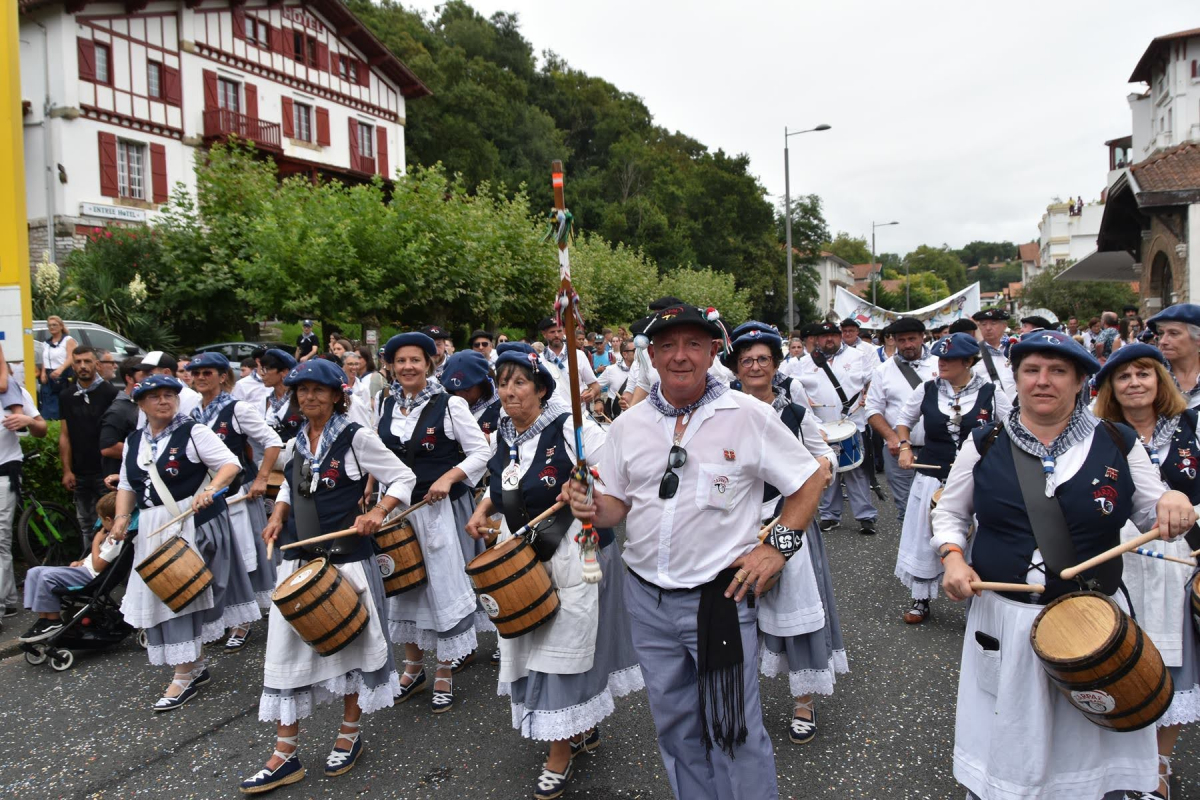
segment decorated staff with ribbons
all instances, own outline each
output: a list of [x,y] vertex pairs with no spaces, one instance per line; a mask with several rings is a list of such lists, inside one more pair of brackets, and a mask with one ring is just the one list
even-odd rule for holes
[[391,641],[405,646],[405,671],[401,678],[401,703],[427,686],[423,651],[436,648],[437,668],[431,705],[434,714],[450,710],[454,702],[452,675],[473,657],[477,644],[476,630],[492,630],[492,625],[480,611],[464,565],[479,552],[478,543],[465,532],[476,503],[470,490],[483,476],[490,453],[487,441],[464,399],[450,394],[432,376],[436,350],[434,340],[421,331],[395,335],[385,344],[384,359],[391,367],[394,379],[389,396],[381,400],[377,431],[384,445],[412,469],[416,476],[413,499],[430,501],[407,518],[416,532],[428,577],[427,584],[387,599]]
[[[1122,346],[1107,361],[1096,377],[1098,392],[1094,411],[1099,417],[1131,426],[1158,471],[1163,486],[1184,493],[1194,507],[1200,504],[1200,448],[1196,410],[1187,408],[1185,397],[1176,389],[1163,354],[1147,344],[1135,343]],[[1197,631],[1192,619],[1191,590],[1193,568],[1183,564],[1133,553],[1124,556],[1123,579],[1140,627],[1152,639],[1170,672],[1175,692],[1170,708],[1157,722],[1160,784],[1156,795],[1147,793],[1139,796],[1167,798],[1171,755],[1183,725],[1200,721],[1200,656],[1197,645]],[[1142,550],[1187,561],[1192,549],[1200,546],[1200,529],[1193,527],[1184,539],[1148,543]],[[1127,523],[1121,534],[1127,539],[1137,536],[1135,527]]]
[[456,353],[448,358],[440,381],[448,393],[464,400],[468,405],[471,413],[488,442],[498,428],[501,408],[500,396],[491,375],[491,365],[486,356],[476,349]]
[[[795,703],[787,734],[792,743],[805,744],[816,736],[817,728],[812,694],[832,695],[837,674],[849,672],[834,596],[832,578],[821,531],[813,520],[803,533],[803,548],[808,554],[789,560],[776,587],[758,599],[758,624],[761,634],[760,672],[767,677],[786,674]],[[773,328],[753,320],[738,327],[726,365],[735,372],[743,392],[770,405],[788,429],[818,461],[823,482],[830,483],[835,455],[823,438],[815,417],[806,406],[791,400],[775,379],[782,359],[782,339]],[[771,526],[782,510],[783,500],[776,486],[765,484],[760,522]]]
[[[264,768],[241,783],[241,791],[252,795],[302,780],[306,772],[297,755],[299,720],[312,714],[314,705],[342,698],[344,719],[323,770],[328,777],[349,772],[361,754],[360,715],[392,706],[400,687],[386,627],[385,595],[372,538],[388,514],[409,502],[415,476],[374,434],[346,417],[345,373],[332,362],[318,358],[301,363],[286,377],[286,385],[293,390],[305,421],[281,457],[286,478],[262,538],[270,544],[301,545],[283,550],[276,595],[291,592],[325,568],[352,587],[367,615],[366,628],[341,649],[323,656],[300,636],[277,604],[270,612],[259,720],[277,723],[277,744]],[[388,487],[376,505],[363,514],[359,508],[370,477]],[[302,542],[352,526],[354,534],[304,547]],[[291,615],[309,611],[291,607]]]
[[918,392],[923,384],[937,375],[939,365],[924,344],[925,324],[918,319],[911,317],[901,317],[884,330],[894,336],[897,351],[895,355],[875,368],[867,393],[866,412],[869,425],[883,441],[884,470],[901,525],[905,520],[914,474],[910,468],[902,468],[898,462],[902,453],[918,454],[926,439],[924,427],[919,423],[902,436],[896,431],[901,411],[907,401]]
[[[622,597],[625,577],[619,563],[619,550],[611,530],[602,531],[598,560],[604,575],[598,584],[585,582],[579,533],[582,527],[565,508],[537,527],[533,545],[557,593],[559,609],[549,621],[521,636],[500,639],[499,694],[510,696],[513,726],[525,738],[549,743],[549,752],[532,793],[539,800],[559,797],[573,774],[575,756],[600,747],[599,723],[614,711],[613,699],[643,687]],[[497,368],[499,391],[504,410],[491,463],[489,491],[476,510],[468,527],[473,536],[484,536],[490,515],[501,513],[500,543],[554,504],[576,465],[570,410],[556,399],[554,375],[523,342],[500,344]],[[586,451],[593,459],[602,449],[606,434],[593,421],[582,421]]]
[[[174,665],[174,676],[164,695],[152,706],[155,712],[173,711],[192,699],[210,676],[202,654],[202,643],[218,640],[227,628],[246,625],[261,617],[259,608],[232,532],[222,493],[242,471],[238,460],[210,429],[179,413],[178,396],[184,385],[174,377],[155,374],[135,385],[132,396],[147,419],[147,426],[130,434],[125,443],[119,481],[116,515],[110,538],[123,540],[135,507],[140,510],[139,533],[134,540],[134,564],[142,565],[158,548],[176,537],[192,553],[198,554],[211,577],[211,584],[184,606],[173,609],[146,584],[157,577],[152,569],[146,579],[140,570],[132,570],[120,609],[127,623],[146,630],[148,658],[153,665]],[[185,589],[194,578],[199,586],[201,570],[170,582]]]
[[[206,352],[198,355],[188,363],[187,370],[193,377],[193,388],[201,394],[200,404],[192,411],[192,418],[211,429],[239,461],[242,471],[233,481],[226,499],[229,504],[229,517],[234,536],[260,607],[269,611],[271,593],[275,587],[276,571],[260,535],[267,524],[265,508],[259,500],[267,490],[267,478],[277,461],[282,445],[280,438],[266,423],[252,402],[235,400],[229,390],[233,374],[226,356],[216,352]],[[228,652],[240,651],[251,631],[246,625],[232,628],[223,648]],[[264,454],[261,469],[248,454],[249,447]]]
[[1147,320],[1147,327],[1158,336],[1158,345],[1167,361],[1173,380],[1186,399],[1189,408],[1200,408],[1200,304],[1184,303],[1171,306]]
[[283,350],[273,348],[268,350],[260,360],[262,380],[269,392],[261,409],[267,425],[273,429],[284,445],[295,437],[303,423],[304,417],[294,399],[292,390],[285,384],[285,379],[292,369],[297,366],[297,360]]
[[975,373],[985,380],[998,385],[1012,402],[1017,398],[1012,365],[1009,361],[1007,333],[1010,314],[1002,308],[989,308],[978,311],[971,318],[976,322],[982,340],[980,344],[980,360],[974,368]]
[[[628,520],[624,559],[633,579],[625,582],[626,606],[669,781],[676,798],[735,800],[775,798],[778,794],[773,749],[763,724],[756,665],[758,645],[757,610],[750,603],[801,549],[802,533],[812,519],[823,483],[816,461],[767,404],[729,389],[707,373],[719,348],[720,329],[698,308],[679,304],[656,313],[645,330],[651,341],[649,354],[660,376],[644,403],[633,406],[613,423],[598,466],[603,482],[593,488],[573,479],[567,493],[576,517],[604,528]],[[758,541],[764,488],[770,482],[786,499],[777,525]]]
[[[1129,427],[1096,420],[1087,407],[1084,385],[1100,364],[1064,333],[1037,330],[1024,336],[1011,350],[1019,402],[1003,421],[978,428],[962,445],[932,518],[932,540],[945,568],[944,587],[951,600],[976,596],[969,609],[959,680],[954,755],[954,777],[976,797],[991,800],[1018,798],[1098,798],[1111,791],[1152,791],[1158,784],[1158,763],[1153,728],[1119,732],[1094,724],[1051,681],[1031,643],[1031,631],[1045,604],[1080,587],[1059,575],[1119,544],[1121,527],[1131,519],[1140,531],[1156,528],[1167,539],[1182,535],[1195,523],[1195,513],[1185,494],[1165,490],[1145,450]],[[1121,582],[1121,559],[1108,560],[1080,574],[1081,584],[1094,587],[1105,609]],[[1044,592],[980,592],[971,587],[978,580],[1017,584],[1043,584]],[[1111,695],[1081,695],[1077,702],[1093,701],[1089,709],[1110,707]],[[964,557],[973,520],[977,521],[968,564]]]
[[931,347],[931,357],[936,359],[937,377],[922,384],[906,399],[897,416],[897,434],[901,440],[912,440],[915,430],[922,427],[924,445],[918,457],[912,445],[901,445],[897,466],[904,471],[916,469],[902,526],[895,574],[911,592],[913,604],[903,616],[907,624],[920,624],[930,616],[930,602],[938,595],[938,586],[943,570],[936,551],[930,547],[930,513],[937,493],[944,485],[960,447],[979,426],[1005,419],[1012,408],[1006,394],[971,371],[979,352],[979,345],[972,335],[960,332],[941,339]]
[[817,346],[803,362],[799,372],[800,380],[827,437],[839,456],[834,479],[822,497],[820,507],[820,529],[827,532],[840,524],[843,502],[842,489],[843,485],[852,511],[862,534],[873,535],[878,514],[871,497],[870,478],[863,467],[865,456],[862,435],[867,420],[864,413],[866,385],[871,373],[871,366],[857,350],[846,347],[842,341],[839,326],[828,321],[815,327]]

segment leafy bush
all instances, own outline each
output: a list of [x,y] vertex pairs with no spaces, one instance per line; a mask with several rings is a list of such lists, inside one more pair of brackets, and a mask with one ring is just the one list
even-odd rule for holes
[[22,476],[23,483],[40,501],[60,503],[69,509],[74,508],[72,496],[61,484],[62,468],[58,450],[58,442],[60,422],[56,420],[47,421],[48,429],[45,438],[38,438],[31,435],[21,437],[20,441],[24,457]]

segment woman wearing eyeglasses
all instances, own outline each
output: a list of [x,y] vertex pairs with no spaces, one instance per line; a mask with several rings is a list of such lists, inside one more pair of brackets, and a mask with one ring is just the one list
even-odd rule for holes
[[[298,757],[299,719],[312,715],[313,705],[342,699],[344,720],[323,768],[326,776],[338,776],[351,770],[363,751],[360,716],[392,706],[401,689],[386,626],[385,595],[372,537],[389,513],[408,504],[415,476],[372,432],[346,417],[345,374],[335,363],[314,358],[291,370],[285,382],[294,392],[305,421],[282,455],[285,480],[264,533],[263,541],[286,545],[354,526],[358,535],[338,538],[312,546],[284,550],[277,583],[284,584],[305,562],[325,556],[360,596],[370,615],[366,629],[345,648],[324,657],[302,640],[276,607],[270,611],[259,719],[277,722],[277,746],[264,768],[240,784],[242,793],[261,793],[302,780],[306,772]],[[371,510],[361,514],[359,505],[370,476],[388,488]]]
[[[929,544],[931,533],[929,520],[933,495],[944,484],[959,449],[975,428],[1006,417],[1012,406],[1005,392],[995,393],[994,384],[973,373],[971,369],[979,357],[979,344],[969,333],[959,332],[941,339],[932,346],[930,353],[938,359],[938,378],[926,382],[909,396],[899,415],[896,430],[901,441],[906,441],[920,421],[924,421],[925,443],[920,452],[920,465],[914,478],[907,505],[898,554],[895,574],[911,592],[913,604],[903,617],[907,624],[920,624],[930,616],[930,602],[938,595],[938,586],[943,570],[936,552]],[[901,469],[912,469],[915,462],[911,446],[902,445],[897,461]]]
[[[561,795],[573,771],[573,757],[600,747],[599,723],[614,711],[613,699],[643,687],[622,598],[624,572],[611,530],[602,531],[598,559],[604,575],[598,585],[583,582],[579,545],[574,538],[581,526],[565,508],[539,529],[534,545],[557,591],[561,608],[551,620],[535,630],[515,638],[500,639],[499,693],[510,696],[513,724],[525,738],[549,743],[549,752],[532,794],[537,800],[548,800]],[[490,465],[490,488],[467,526],[472,536],[482,537],[484,524],[493,513],[502,513],[502,539],[554,504],[575,465],[575,452],[570,409],[553,400],[556,383],[550,370],[527,344],[502,344],[497,362],[497,378],[504,411]],[[583,433],[588,460],[598,457],[605,443],[605,433],[585,418]]]
[[[132,571],[120,609],[127,623],[146,630],[150,664],[174,666],[174,676],[164,695],[152,706],[155,712],[170,712],[187,703],[210,678],[201,644],[221,638],[227,628],[249,623],[261,617],[247,574],[234,541],[224,498],[218,495],[242,470],[237,460],[211,430],[178,413],[181,382],[172,376],[155,374],[135,385],[132,396],[147,418],[147,424],[126,438],[119,479],[115,521],[111,531],[112,539],[123,540],[134,508],[140,509],[139,534],[134,540],[134,563],[140,563],[171,536],[178,535],[203,558],[213,577],[212,586],[176,614],[148,588],[137,570]],[[178,524],[169,526],[157,536],[152,533],[189,508],[195,513]]]
[[[229,390],[233,383],[233,374],[226,356],[216,352],[204,352],[190,361],[187,368],[193,379],[193,388],[201,394],[200,402],[192,412],[192,418],[211,429],[240,462],[243,471],[230,486],[227,502],[243,497],[250,498],[230,505],[229,516],[235,540],[260,607],[269,611],[271,594],[275,586],[276,574],[275,566],[267,556],[261,533],[268,523],[264,506],[257,500],[265,494],[268,475],[274,467],[282,446],[279,436],[270,428],[252,403],[235,400]],[[239,651],[244,645],[251,631],[247,624],[231,628],[224,648],[226,652]],[[263,453],[261,468],[246,454],[248,444]]]
[[[814,519],[805,531],[803,549],[809,555],[789,560],[775,588],[759,598],[758,621],[762,643],[761,672],[766,678],[787,674],[794,705],[787,736],[797,745],[811,741],[817,734],[813,694],[832,695],[837,674],[849,672],[834,597],[832,579],[821,532]],[[828,485],[836,458],[821,434],[816,416],[794,401],[775,378],[783,358],[782,339],[772,326],[752,321],[739,326],[725,365],[734,370],[743,392],[773,406],[781,420],[815,458]],[[764,525],[775,519],[783,508],[779,490],[768,483],[764,488],[761,520]]]
[[[1197,413],[1178,390],[1162,352],[1150,345],[1134,342],[1116,350],[1096,376],[1097,394],[1094,413],[1101,418],[1131,426],[1159,473],[1164,486],[1184,493],[1193,505],[1200,505],[1200,442]],[[1157,723],[1160,783],[1156,794],[1144,793],[1129,796],[1141,799],[1167,798],[1173,748],[1183,726],[1200,721],[1200,651],[1190,609],[1189,589],[1194,569],[1181,564],[1130,554],[1123,557],[1123,579],[1140,627],[1155,644],[1171,674],[1175,693],[1170,706]],[[1193,526],[1186,539],[1148,544],[1145,549],[1188,560],[1192,548],[1200,545],[1200,530]],[[1121,535],[1127,539],[1137,535],[1137,529],[1127,524]]]
[[431,381],[437,349],[434,339],[421,331],[394,335],[385,346],[385,361],[391,365],[394,380],[389,397],[381,401],[377,428],[380,440],[415,472],[417,481],[412,497],[431,502],[408,517],[418,538],[428,576],[428,584],[388,599],[391,640],[405,646],[405,671],[401,678],[401,703],[425,688],[428,682],[424,666],[424,650],[436,649],[437,664],[430,707],[434,713],[447,712],[454,704],[452,676],[472,659],[477,645],[476,631],[494,628],[481,610],[464,568],[477,551],[477,544],[465,531],[475,506],[471,489],[483,476],[489,456],[488,444],[464,399],[449,394],[439,381]]

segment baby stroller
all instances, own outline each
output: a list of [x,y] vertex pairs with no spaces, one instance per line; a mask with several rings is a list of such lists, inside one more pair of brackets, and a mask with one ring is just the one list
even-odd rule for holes
[[[125,622],[120,610],[120,592],[124,589],[133,566],[134,554],[133,539],[136,534],[136,515],[126,534],[126,543],[110,566],[86,584],[55,591],[62,601],[63,627],[49,638],[19,645],[30,665],[40,665],[48,660],[52,669],[59,672],[70,669],[74,663],[74,650],[103,650],[120,644],[136,629]],[[137,643],[144,649],[147,645],[144,631],[137,630]]]

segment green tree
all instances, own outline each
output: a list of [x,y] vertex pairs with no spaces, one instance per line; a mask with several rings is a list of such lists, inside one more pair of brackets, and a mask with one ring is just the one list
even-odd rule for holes
[[832,241],[827,242],[823,245],[823,249],[834,254],[852,264],[871,263],[871,255],[868,240],[864,237],[853,237],[844,231],[839,231]]
[[973,266],[1011,260],[1017,258],[1017,246],[1011,242],[995,242],[973,241],[961,249],[952,252],[967,266]]
[[1085,321],[1093,316],[1099,316],[1102,311],[1119,309],[1128,304],[1138,304],[1137,294],[1128,283],[1103,281],[1060,281],[1053,279],[1071,263],[1060,266],[1051,267],[1031,279],[1024,285],[1021,297],[1021,304],[1028,308],[1049,308],[1063,321],[1073,316]]
[[947,284],[951,292],[955,292],[967,286],[965,267],[956,255],[946,247],[936,248],[926,245],[921,245],[904,257],[904,262],[910,274],[929,272],[936,274]]
[[658,290],[661,295],[670,295],[702,308],[715,307],[727,324],[732,325],[749,317],[750,299],[744,291],[737,289],[733,276],[715,271],[709,268],[699,270],[683,268],[670,272],[663,276]]
[[980,266],[975,277],[980,282],[980,290],[986,292],[1003,290],[1011,283],[1022,281],[1022,268],[1020,262],[1012,262],[999,269],[993,270],[984,266]]

